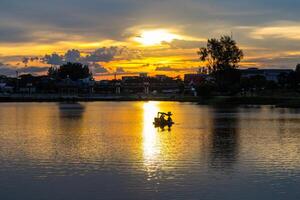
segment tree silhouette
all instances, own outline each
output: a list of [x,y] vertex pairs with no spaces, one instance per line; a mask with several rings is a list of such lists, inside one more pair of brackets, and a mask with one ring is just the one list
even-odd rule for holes
[[199,52],[198,50],[198,55],[200,56],[200,60],[203,61],[207,62],[207,66],[211,72],[230,69],[235,69],[238,67],[238,63],[240,62],[243,57],[243,51],[239,49],[239,48],[234,40],[229,36],[222,36],[219,40],[214,38],[208,40],[207,45],[207,47],[202,47]]
[[87,65],[83,65],[80,63],[69,63],[62,65],[58,68],[55,68],[51,67],[48,71],[48,76],[55,79],[62,79],[69,78],[75,81],[79,79],[82,79],[87,78],[92,76]]
[[294,72],[289,73],[287,76],[287,81],[286,85],[288,85],[292,88],[294,89],[298,89],[300,85],[300,64],[297,64],[297,65]]
[[229,36],[223,36],[219,39],[212,38],[208,40],[206,47],[202,47],[198,52],[201,61],[206,62],[206,66],[208,69],[210,74],[213,75],[220,91],[223,92],[233,92],[238,91],[238,85],[240,78],[240,74],[239,70],[237,70],[239,62],[243,59],[243,51],[239,49],[235,41]]

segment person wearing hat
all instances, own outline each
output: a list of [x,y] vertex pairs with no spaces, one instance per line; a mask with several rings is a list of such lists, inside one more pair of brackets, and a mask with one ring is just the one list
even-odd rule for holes
[[171,119],[172,113],[170,112],[167,113],[168,118],[168,120],[167,118],[168,123],[172,123],[172,117]]

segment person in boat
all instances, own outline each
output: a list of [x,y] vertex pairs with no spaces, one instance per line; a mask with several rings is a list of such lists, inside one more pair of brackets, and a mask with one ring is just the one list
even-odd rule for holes
[[166,121],[165,117],[165,113],[160,113],[160,120],[161,122],[165,122]]
[[169,112],[167,114],[168,117],[167,120],[169,124],[173,122],[172,117],[171,119],[172,114],[173,113]]
[[[172,113],[170,112],[167,113],[163,112],[158,112],[159,118],[161,122],[166,122],[171,123],[172,121],[172,117],[171,119]],[[165,119],[166,115],[168,117],[169,118]]]

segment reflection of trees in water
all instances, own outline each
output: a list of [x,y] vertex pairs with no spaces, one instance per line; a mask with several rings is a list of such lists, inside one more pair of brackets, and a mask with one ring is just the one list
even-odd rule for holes
[[214,108],[212,114],[212,136],[211,153],[210,157],[211,161],[211,167],[223,169],[230,168],[235,163],[237,159],[239,142],[238,121],[238,116],[236,116],[237,110],[236,108]]
[[81,118],[85,110],[85,108],[82,104],[75,102],[73,103],[59,103],[59,105],[60,117],[65,118]]
[[299,116],[300,112],[300,109],[296,108],[275,108],[273,112],[274,112],[273,116],[278,116],[274,121],[276,120],[276,123],[278,127],[277,129],[278,131],[278,135],[281,140],[283,140],[291,137],[295,138],[295,136],[299,136],[299,134],[298,134],[300,130],[299,127],[296,126],[292,128],[291,125],[292,124],[300,124],[300,120]]
[[84,111],[85,113],[85,108],[82,104],[74,102],[75,103],[59,103],[58,108],[59,106],[59,113],[60,117],[59,122],[60,134],[61,134],[59,138],[61,144],[68,147],[75,147],[80,141],[80,135],[82,134],[84,126],[83,117]]

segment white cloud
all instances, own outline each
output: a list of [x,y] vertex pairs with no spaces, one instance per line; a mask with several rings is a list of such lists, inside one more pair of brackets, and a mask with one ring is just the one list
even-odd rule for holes
[[250,36],[255,39],[271,39],[269,38],[278,39],[298,40],[300,40],[300,23],[290,22],[281,22],[273,24],[257,27],[253,27],[250,33]]

